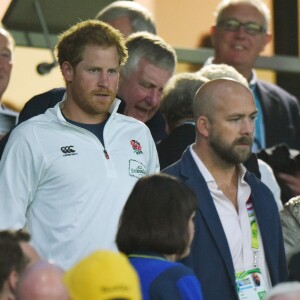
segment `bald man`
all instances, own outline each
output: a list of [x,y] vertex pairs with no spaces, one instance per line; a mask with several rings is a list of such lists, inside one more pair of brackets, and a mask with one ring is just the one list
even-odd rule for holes
[[[184,153],[180,161],[163,171],[174,176],[193,189],[197,196],[199,208],[195,222],[196,232],[190,256],[183,262],[194,270],[202,285],[205,300],[260,299],[272,285],[287,279],[287,269],[285,259],[281,227],[278,211],[271,191],[251,173],[246,171],[242,164],[250,155],[253,142],[254,126],[257,111],[251,90],[237,81],[221,78],[204,84],[196,93],[193,106],[196,128],[196,141]],[[257,273],[262,283],[258,287],[253,280],[252,273]]]
[[17,287],[17,291],[16,300],[69,300],[68,294],[62,280],[63,272],[60,268],[53,264],[44,261],[40,261],[27,268],[19,280]]

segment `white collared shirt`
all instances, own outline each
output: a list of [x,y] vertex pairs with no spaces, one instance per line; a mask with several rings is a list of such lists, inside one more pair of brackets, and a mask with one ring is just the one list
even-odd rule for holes
[[[236,272],[254,268],[253,261],[253,251],[251,247],[251,231],[249,217],[246,206],[246,204],[251,194],[251,189],[247,182],[243,179],[247,169],[241,164],[238,181],[238,192],[237,196],[238,208],[238,213],[233,204],[223,193],[218,187],[216,182],[212,175],[198,156],[194,151],[191,144],[190,151],[192,156],[196,164],[204,178],[210,191],[224,231],[230,250],[235,271]],[[271,287],[271,281],[265,257],[263,246],[259,229],[259,223],[258,226],[259,246],[260,250],[258,256],[258,266],[262,273],[266,286],[268,291]]]

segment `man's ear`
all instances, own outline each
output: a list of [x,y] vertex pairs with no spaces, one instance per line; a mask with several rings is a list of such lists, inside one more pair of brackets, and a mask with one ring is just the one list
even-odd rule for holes
[[16,289],[17,282],[19,277],[18,273],[14,270],[12,271],[11,271],[9,275],[7,280],[8,282],[8,284],[10,291],[14,293]]
[[262,46],[261,51],[263,51],[268,43],[271,42],[272,38],[272,34],[268,33],[267,32],[264,36],[264,41]]
[[63,63],[61,67],[61,71],[64,78],[66,82],[71,82],[73,79],[74,74],[74,70],[73,66],[68,62],[67,61],[63,62]]
[[197,119],[196,124],[196,126],[197,130],[201,136],[205,137],[206,139],[209,135],[210,127],[210,122],[206,116],[201,116]]
[[215,25],[211,27],[210,31],[210,35],[211,43],[214,48],[215,44],[215,39],[216,29],[216,25]]

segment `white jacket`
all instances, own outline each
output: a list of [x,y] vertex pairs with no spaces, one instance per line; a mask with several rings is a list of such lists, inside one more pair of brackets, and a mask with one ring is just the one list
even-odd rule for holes
[[64,268],[68,268],[92,251],[98,249],[115,249],[115,236],[120,215],[127,198],[137,180],[144,175],[159,172],[159,163],[155,145],[150,132],[146,125],[135,119],[116,113],[119,100],[115,100],[112,106],[113,111],[104,128],[103,136],[105,147],[110,159],[105,156],[103,146],[97,137],[90,132],[67,122],[61,114],[59,102],[54,108],[47,109],[46,113],[33,118],[19,125],[12,133],[4,151],[0,166],[0,229],[22,229],[27,221],[27,227],[32,237],[32,244],[43,258],[54,260],[58,264]]

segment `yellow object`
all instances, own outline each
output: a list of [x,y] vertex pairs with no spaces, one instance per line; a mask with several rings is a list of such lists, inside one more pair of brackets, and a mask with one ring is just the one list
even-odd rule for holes
[[119,298],[123,298],[131,300],[141,300],[141,295],[138,276],[125,255],[124,254],[110,251],[96,251],[81,261],[65,273],[64,278],[64,282],[67,287],[70,296],[72,300],[99,300]]

